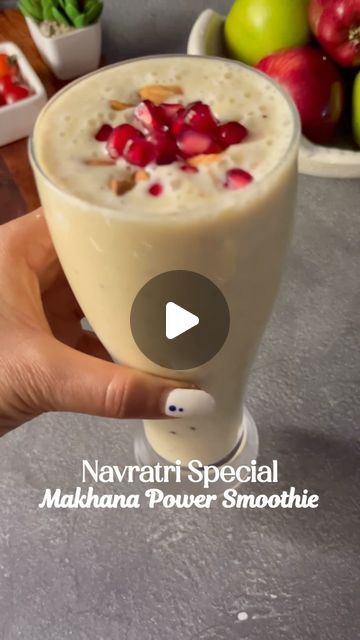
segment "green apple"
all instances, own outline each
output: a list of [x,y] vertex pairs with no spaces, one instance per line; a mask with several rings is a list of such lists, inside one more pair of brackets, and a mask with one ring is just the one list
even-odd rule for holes
[[235,0],[225,22],[225,39],[230,55],[234,58],[254,66],[263,58],[281,49],[304,45],[310,40],[310,29],[308,21],[308,8],[309,0]]
[[353,91],[353,127],[354,137],[356,142],[360,147],[360,70],[355,79]]

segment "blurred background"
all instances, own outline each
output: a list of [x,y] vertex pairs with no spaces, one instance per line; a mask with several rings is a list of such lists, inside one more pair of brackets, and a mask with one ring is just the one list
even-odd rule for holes
[[[210,7],[226,15],[232,4],[232,0],[183,0],[179,2],[171,0],[172,20],[167,22],[167,29],[164,31],[164,21],[162,17],[164,10],[164,0],[132,0],[130,12],[126,3],[121,0],[104,0],[104,11],[102,19],[104,36],[103,43],[103,50],[108,63],[124,58],[135,57],[152,53],[185,52],[187,36],[195,19],[203,9]],[[0,0],[0,9],[16,7],[16,0]]]

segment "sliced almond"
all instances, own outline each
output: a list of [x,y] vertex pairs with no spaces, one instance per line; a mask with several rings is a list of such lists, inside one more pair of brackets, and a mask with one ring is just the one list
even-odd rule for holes
[[110,166],[115,164],[115,160],[108,158],[91,158],[85,160],[84,163],[89,166]]
[[144,100],[150,100],[155,103],[158,104],[165,101],[172,96],[184,94],[182,87],[175,85],[149,85],[140,89],[138,93],[140,97]]
[[124,102],[117,100],[111,100],[110,103],[110,105],[112,109],[117,111],[121,111],[134,107],[134,105],[129,103]]
[[209,164],[213,163],[217,161],[221,158],[221,154],[200,154],[192,157],[187,160],[188,164],[189,164],[196,167],[203,164]]
[[137,183],[141,181],[146,181],[150,178],[150,174],[144,170],[137,170],[135,174],[135,182]]
[[128,178],[115,178],[115,177],[110,180],[110,187],[114,194],[119,196],[124,194],[131,190],[135,184],[135,180],[133,175]]

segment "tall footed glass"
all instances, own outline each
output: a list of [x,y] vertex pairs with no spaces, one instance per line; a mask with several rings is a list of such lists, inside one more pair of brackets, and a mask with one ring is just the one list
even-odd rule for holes
[[[257,454],[258,445],[256,427],[243,402],[248,375],[277,294],[291,233],[296,193],[299,122],[294,106],[282,90],[256,71],[238,64],[217,59],[182,56],[160,56],[126,62],[100,71],[70,85],[51,100],[40,115],[29,152],[44,212],[61,264],[78,301],[92,327],[115,361],[158,375],[190,381],[215,397],[216,409],[211,416],[193,419],[145,421],[143,430],[136,435],[135,452],[138,463],[174,462],[180,460],[184,466],[196,458],[203,464],[248,464]],[[93,167],[87,167],[84,175],[79,171],[76,183],[72,181],[72,160],[64,156],[63,163],[55,164],[45,152],[44,137],[49,131],[52,115],[60,105],[63,113],[80,99],[91,101],[92,90],[103,86],[106,97],[112,97],[107,90],[116,71],[123,92],[122,99],[131,102],[136,88],[151,80],[171,86],[174,76],[179,84],[197,77],[198,82],[186,88],[192,98],[212,103],[213,109],[221,112],[221,101],[226,96],[227,117],[232,120],[245,118],[249,130],[253,124],[254,135],[241,149],[243,161],[250,157],[255,179],[246,189],[223,193],[219,184],[219,194],[207,194],[206,188],[193,202],[187,193],[169,199],[153,198],[148,207],[145,200],[133,200],[129,206],[114,208],[103,186],[94,194],[92,183],[97,178]],[[148,359],[139,349],[131,333],[130,318],[131,308],[140,289],[156,275],[174,270],[187,270],[203,275],[214,283],[223,293],[230,310],[230,330],[222,349],[209,361],[195,369],[178,371],[160,366]],[[266,146],[261,146],[260,123],[263,128],[267,120],[275,128],[273,136],[268,136]],[[224,63],[231,77],[218,94],[214,81],[224,70]],[[85,123],[89,131],[97,127],[105,114],[97,113]],[[245,116],[241,100],[242,93],[248,93]],[[271,161],[263,168],[267,148]],[[274,126],[276,110],[279,110],[279,126]],[[96,167],[101,173],[109,170],[105,167]],[[210,163],[204,171],[213,172]],[[95,77],[98,84],[90,85]]]

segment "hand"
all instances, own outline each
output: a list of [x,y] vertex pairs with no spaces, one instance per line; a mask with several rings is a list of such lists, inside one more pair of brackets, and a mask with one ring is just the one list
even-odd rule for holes
[[80,324],[83,314],[67,282],[54,250],[43,214],[40,209],[0,227],[0,435],[45,411],[70,411],[115,418],[159,418],[167,414],[169,399],[185,394],[194,414],[208,413],[212,407],[212,399],[204,392],[194,389],[173,389],[189,385],[156,377],[112,363],[109,355],[94,334],[83,329]]

